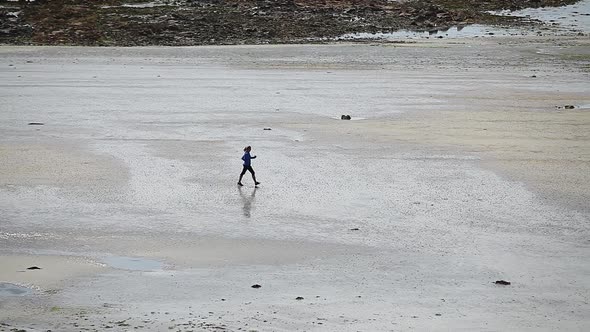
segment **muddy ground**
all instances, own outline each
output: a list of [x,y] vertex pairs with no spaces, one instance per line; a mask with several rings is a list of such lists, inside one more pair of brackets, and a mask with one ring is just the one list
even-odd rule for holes
[[372,33],[389,32],[401,29],[428,31],[476,23],[511,26],[536,23],[525,19],[492,15],[488,11],[493,10],[548,6],[560,6],[577,2],[576,0],[493,0],[484,2],[471,0],[392,1],[380,0],[213,0],[146,1],[138,0],[109,0],[97,1],[67,0],[26,2],[0,0],[0,44],[23,45],[139,46],[158,45],[180,46],[222,44],[306,43],[322,41],[350,33],[368,32]]

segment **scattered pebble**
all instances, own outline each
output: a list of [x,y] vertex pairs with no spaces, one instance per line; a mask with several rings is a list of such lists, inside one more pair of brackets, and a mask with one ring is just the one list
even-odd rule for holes
[[261,288],[261,285],[257,284],[255,284],[250,287],[254,288],[258,289],[256,288]]
[[510,282],[503,280],[499,280],[495,281],[495,284],[504,285],[511,285],[511,282]]
[[349,115],[341,115],[341,120],[351,120],[351,116]]
[[32,122],[28,123],[28,125],[44,125],[44,123],[38,122]]
[[295,300],[303,300],[304,298],[300,296],[295,298],[297,299]]
[[33,267],[28,267],[27,270],[39,270],[42,268],[35,266],[31,266]]

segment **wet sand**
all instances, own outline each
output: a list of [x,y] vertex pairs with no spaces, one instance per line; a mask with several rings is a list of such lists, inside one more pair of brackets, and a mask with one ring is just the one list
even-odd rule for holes
[[[0,282],[31,291],[20,295],[0,295],[0,332],[20,328],[32,331],[127,330],[387,331],[392,330],[587,330],[590,326],[587,314],[590,305],[589,224],[590,136],[588,41],[583,37],[521,37],[424,41],[402,44],[259,46],[175,48],[83,48],[1,47],[0,56]],[[236,186],[243,145],[253,145],[254,166],[262,185],[255,189],[247,175],[242,189]],[[511,281],[509,287],[493,284],[500,279]],[[340,114],[351,114],[352,121],[339,120]],[[25,270],[34,265],[42,270]]]

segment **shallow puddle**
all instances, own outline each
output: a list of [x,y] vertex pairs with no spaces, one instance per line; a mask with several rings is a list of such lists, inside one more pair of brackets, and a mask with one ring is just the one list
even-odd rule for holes
[[526,28],[510,28],[496,27],[476,24],[464,26],[457,26],[442,30],[434,29],[427,31],[422,31],[402,30],[389,33],[362,33],[348,34],[338,37],[337,40],[354,40],[365,39],[388,40],[411,39],[446,38],[465,38],[482,37],[505,36],[529,36],[542,35],[548,32],[557,33],[590,32],[590,0],[584,0],[574,5],[558,7],[531,8],[517,11],[508,11],[510,10],[489,12],[496,15],[519,17],[545,22],[546,26],[534,29]]
[[500,28],[482,25],[468,25],[470,26],[458,27],[453,27],[443,30],[419,31],[404,30],[388,33],[378,33],[374,34],[370,33],[345,34],[337,39],[340,40],[371,39],[388,40],[434,38],[459,38],[480,37],[503,36],[517,36],[536,35],[540,33],[540,32],[529,30],[524,30],[513,28]]
[[0,297],[7,296],[22,296],[31,293],[31,290],[28,288],[9,283],[4,283],[0,282]]
[[164,264],[158,261],[143,258],[135,257],[111,256],[103,259],[104,263],[114,268],[119,269],[131,270],[144,271],[150,271],[159,270],[163,269]]
[[541,21],[550,25],[566,30],[570,30],[590,33],[590,0],[583,0],[573,5],[558,7],[553,7],[531,8],[515,11],[506,10],[492,13],[498,15],[524,17]]

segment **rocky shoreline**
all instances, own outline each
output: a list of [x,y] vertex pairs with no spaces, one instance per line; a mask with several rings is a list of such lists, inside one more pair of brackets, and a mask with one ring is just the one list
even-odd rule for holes
[[34,2],[1,0],[0,5],[0,44],[17,45],[135,46],[165,45],[172,46],[252,44],[295,43],[306,43],[322,40],[329,40],[345,34],[365,32],[371,33],[390,32],[402,29],[428,31],[472,24],[484,24],[513,26],[536,23],[518,18],[492,15],[488,11],[506,9],[514,10],[528,7],[559,6],[575,3],[577,0],[494,0],[483,2],[472,0],[389,1],[382,0],[160,0],[150,2],[135,0],[110,0],[89,2],[80,0],[38,0]]

